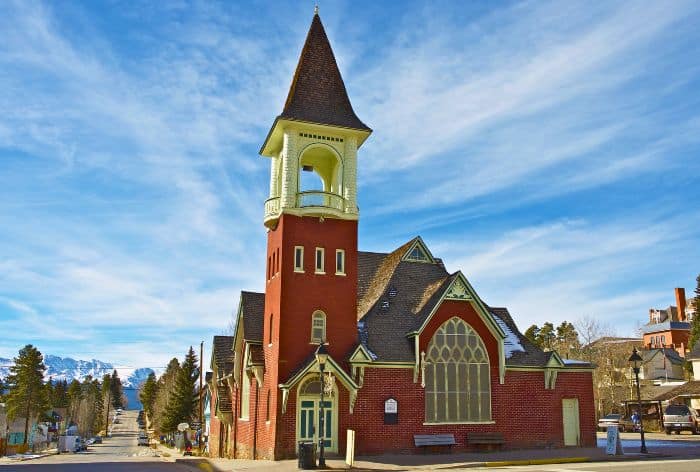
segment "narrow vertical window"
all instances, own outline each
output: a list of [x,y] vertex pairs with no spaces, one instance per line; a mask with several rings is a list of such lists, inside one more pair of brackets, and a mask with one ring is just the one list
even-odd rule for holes
[[269,317],[269,323],[268,340],[268,344],[271,345],[273,341],[273,314],[270,314]]
[[267,273],[267,280],[270,280],[271,276],[272,267],[271,256],[268,256]]
[[325,265],[324,261],[325,257],[325,249],[317,247],[315,255],[315,273],[321,274],[325,274]]
[[249,419],[250,397],[250,379],[244,371],[241,379],[240,400],[241,398],[240,411],[240,418],[245,420]]
[[342,249],[337,249],[336,252],[336,275],[345,275],[345,251]]
[[269,388],[267,392],[266,405],[266,421],[270,422],[270,404],[271,400],[270,395],[270,391]]
[[318,344],[325,342],[326,338],[326,315],[321,311],[315,311],[312,316],[311,339],[311,343]]
[[304,273],[304,246],[295,246],[294,255],[294,272]]
[[280,271],[280,251],[279,247],[276,251],[277,256],[276,261],[276,273],[279,273]]

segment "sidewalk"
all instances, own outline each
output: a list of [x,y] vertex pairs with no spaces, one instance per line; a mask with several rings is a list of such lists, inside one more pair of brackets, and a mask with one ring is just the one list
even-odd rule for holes
[[[408,471],[450,469],[475,467],[554,463],[631,460],[643,458],[662,458],[664,454],[654,453],[643,455],[636,453],[628,453],[623,456],[608,456],[602,448],[573,448],[571,449],[554,449],[499,451],[483,453],[426,454],[406,455],[393,454],[357,457],[352,470],[381,471]],[[175,462],[188,464],[196,469],[206,472],[222,472],[252,470],[263,470],[288,471],[297,470],[297,460],[269,461],[237,460],[213,458],[177,457]],[[340,470],[348,468],[343,458],[333,457],[326,459],[328,469]]]

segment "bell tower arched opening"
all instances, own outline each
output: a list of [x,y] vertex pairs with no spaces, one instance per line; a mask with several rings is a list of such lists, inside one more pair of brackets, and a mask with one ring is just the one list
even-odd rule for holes
[[344,209],[342,193],[343,163],[339,155],[329,146],[322,144],[308,145],[300,154],[298,169],[299,174],[298,179],[297,208],[311,207],[327,207],[342,211]]

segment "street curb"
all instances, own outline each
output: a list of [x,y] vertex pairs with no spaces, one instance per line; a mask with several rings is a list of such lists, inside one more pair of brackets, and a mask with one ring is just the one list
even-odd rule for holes
[[591,462],[591,457],[566,457],[564,458],[557,458],[537,459],[521,460],[499,461],[486,462],[482,464],[486,467],[520,466],[529,465],[561,464],[568,463],[576,463]]
[[177,458],[173,461],[177,464],[181,465],[185,465],[190,468],[197,471],[210,472],[219,472],[218,468],[205,458],[195,458],[191,459]]

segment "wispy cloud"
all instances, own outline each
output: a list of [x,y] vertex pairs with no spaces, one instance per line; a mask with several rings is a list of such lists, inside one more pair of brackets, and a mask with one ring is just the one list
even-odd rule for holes
[[[587,315],[621,317],[620,329],[628,329],[644,304],[664,304],[667,284],[683,284],[700,262],[689,241],[698,241],[689,202],[700,197],[697,188],[700,68],[689,60],[688,44],[697,44],[700,10],[694,2],[665,3],[515,2],[496,5],[344,3],[322,4],[322,14],[356,111],[376,132],[360,151],[361,242],[366,249],[389,250],[393,243],[421,232],[452,268],[462,267],[488,301],[509,305],[522,324],[560,315],[565,302]],[[143,358],[157,365],[226,327],[241,289],[263,289],[265,233],[260,219],[268,187],[268,161],[257,156],[257,149],[284,100],[312,11],[293,2],[270,4],[135,4],[130,10],[105,4],[61,5],[27,1],[0,4],[0,263],[0,332],[0,354],[9,357],[28,339],[58,356],[76,352],[131,366]],[[686,263],[666,260],[683,252]]]

